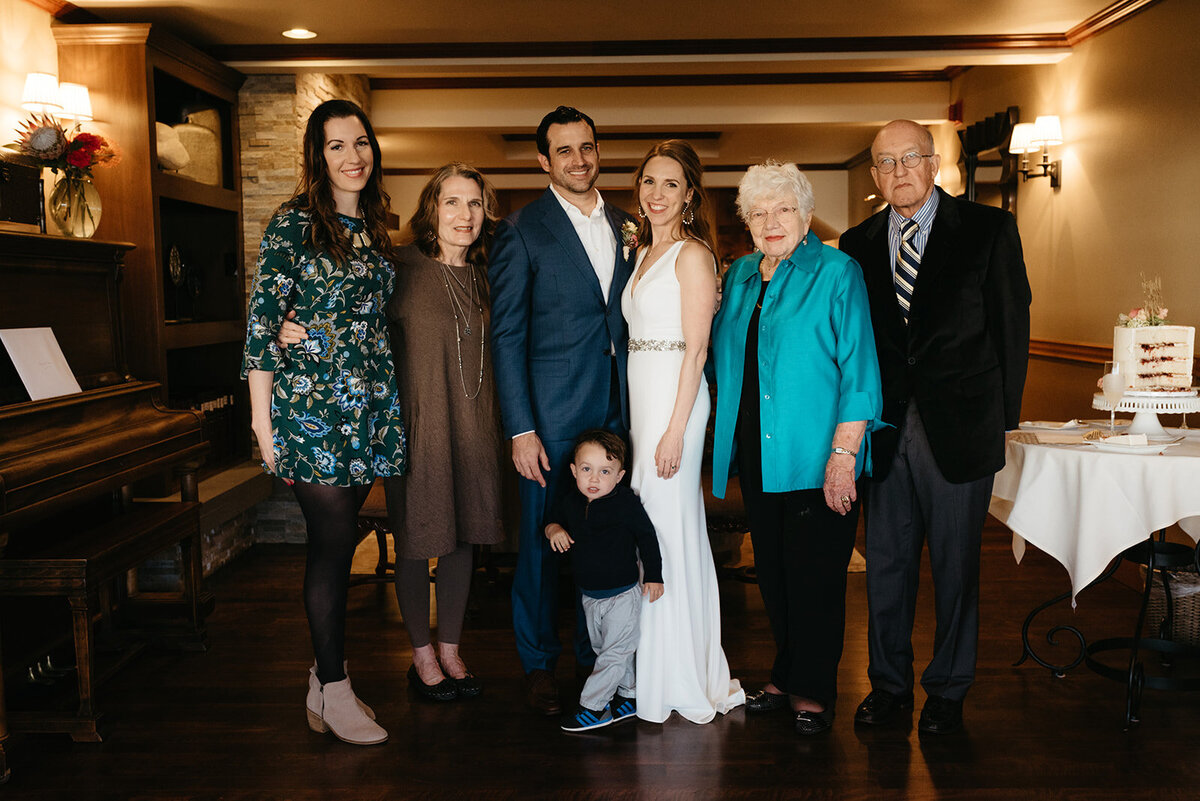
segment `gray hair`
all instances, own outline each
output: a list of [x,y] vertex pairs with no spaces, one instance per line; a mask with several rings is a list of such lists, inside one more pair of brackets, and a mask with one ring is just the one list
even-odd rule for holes
[[790,195],[794,197],[803,216],[810,217],[815,207],[815,200],[811,183],[794,163],[781,163],[772,159],[749,168],[739,183],[737,199],[738,214],[742,221],[748,223],[748,214],[762,199],[773,196],[785,196]]

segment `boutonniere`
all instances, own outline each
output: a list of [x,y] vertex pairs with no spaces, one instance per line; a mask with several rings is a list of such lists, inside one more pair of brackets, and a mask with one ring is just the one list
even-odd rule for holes
[[627,220],[622,224],[621,231],[623,250],[623,258],[627,261],[630,257],[631,249],[636,250],[638,243],[637,233],[638,231],[638,224],[632,220]]

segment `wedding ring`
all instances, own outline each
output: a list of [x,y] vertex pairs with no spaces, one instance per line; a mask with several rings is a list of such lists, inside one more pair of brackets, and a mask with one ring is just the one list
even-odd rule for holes
[[842,495],[840,499],[842,502],[847,504],[851,502],[849,496]]

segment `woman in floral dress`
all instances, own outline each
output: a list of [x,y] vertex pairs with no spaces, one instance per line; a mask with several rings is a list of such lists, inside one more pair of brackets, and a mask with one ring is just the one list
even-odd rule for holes
[[[346,598],[352,558],[357,544],[356,518],[375,478],[403,474],[406,460],[405,434],[391,358],[384,304],[393,291],[392,247],[385,228],[389,199],[383,188],[379,146],[365,113],[351,101],[330,100],[314,109],[304,135],[302,177],[296,193],[271,219],[263,239],[249,311],[248,331],[242,370],[249,382],[253,431],[263,454],[264,467],[290,483],[305,517],[308,536],[304,597],[316,663],[310,674],[307,713],[310,727],[355,744],[377,744],[388,739],[369,708],[355,697],[345,672],[344,654]],[[308,339],[284,355],[273,340],[287,313],[293,310],[310,322]]]

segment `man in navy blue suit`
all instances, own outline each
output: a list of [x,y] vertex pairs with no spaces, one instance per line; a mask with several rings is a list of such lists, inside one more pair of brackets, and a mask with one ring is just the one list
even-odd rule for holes
[[[511,438],[514,464],[520,476],[521,521],[518,562],[512,592],[514,630],[530,706],[544,715],[561,713],[554,671],[561,649],[557,629],[557,592],[558,562],[543,534],[543,518],[568,467],[575,437],[586,429],[602,427],[625,435],[628,417],[625,387],[627,334],[619,299],[630,272],[634,248],[625,248],[620,230],[630,215],[604,202],[594,185],[598,177],[599,152],[593,120],[574,108],[561,106],[544,117],[537,131],[538,159],[551,184],[544,195],[500,222],[489,264],[493,358],[505,434]],[[575,646],[577,666],[587,669],[595,660],[581,616],[577,615]]]

